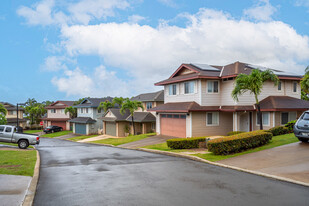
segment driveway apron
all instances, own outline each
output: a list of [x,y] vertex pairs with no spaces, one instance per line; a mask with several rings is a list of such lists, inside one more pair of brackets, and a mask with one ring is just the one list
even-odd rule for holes
[[66,141],[57,139],[43,139],[38,147],[41,157],[40,177],[34,202],[35,206],[52,205],[151,205],[253,205],[308,205],[309,199],[309,188],[294,184],[274,180],[254,175],[190,160],[139,151]]

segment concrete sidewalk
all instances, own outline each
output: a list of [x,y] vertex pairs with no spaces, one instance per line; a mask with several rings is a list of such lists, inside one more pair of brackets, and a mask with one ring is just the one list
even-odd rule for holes
[[6,175],[0,175],[0,183],[1,181],[0,188],[0,206],[17,206],[21,205],[25,197],[27,190],[32,179],[32,177],[26,176]]
[[77,141],[78,142],[90,142],[104,139],[115,138],[121,138],[123,137],[118,137],[106,135],[101,135],[94,137],[81,140]]

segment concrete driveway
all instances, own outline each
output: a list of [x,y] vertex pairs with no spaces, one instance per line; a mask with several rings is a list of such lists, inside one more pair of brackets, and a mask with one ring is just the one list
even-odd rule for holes
[[[253,170],[269,174],[288,178],[304,182],[309,183],[309,143],[296,142],[291,144],[286,145],[270,149],[248,154],[219,161],[217,162],[246,169]],[[308,201],[309,204],[309,198]]]
[[166,136],[162,135],[158,135],[150,137],[141,140],[124,144],[120,145],[119,146],[127,148],[131,148],[136,149],[134,148],[142,147],[150,145],[158,144],[166,142],[166,140],[170,139],[174,139],[175,137]]
[[100,205],[166,205],[170,206],[207,205],[299,205],[308,205],[309,189],[303,186],[279,181],[237,171],[190,160],[145,152],[97,145],[73,142],[56,139],[42,139],[42,143],[38,147],[41,157],[40,177],[34,202],[36,206],[47,205],[89,205],[93,206]]

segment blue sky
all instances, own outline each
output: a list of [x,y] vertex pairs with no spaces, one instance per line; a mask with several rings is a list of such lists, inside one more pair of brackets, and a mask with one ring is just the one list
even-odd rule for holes
[[132,96],[144,92],[152,92],[163,88],[152,85],[156,82],[167,78],[182,63],[204,63],[220,65],[240,61],[303,74],[304,68],[309,65],[309,0],[270,1],[266,0],[241,0],[237,1],[223,0],[218,1],[202,0],[189,1],[183,0],[80,0],[75,1],[45,0],[1,1],[0,14],[0,45],[1,65],[0,100],[14,103],[23,102],[30,98],[35,98],[40,101],[49,100],[73,100],[87,96],[95,97],[114,96]]

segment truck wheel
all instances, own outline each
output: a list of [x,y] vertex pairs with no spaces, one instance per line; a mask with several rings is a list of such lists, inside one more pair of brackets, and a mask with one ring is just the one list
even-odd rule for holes
[[20,140],[18,143],[18,147],[21,149],[26,149],[29,145],[28,141],[26,140]]
[[298,137],[299,141],[306,142],[304,143],[308,142],[308,139],[304,138],[299,138]]

